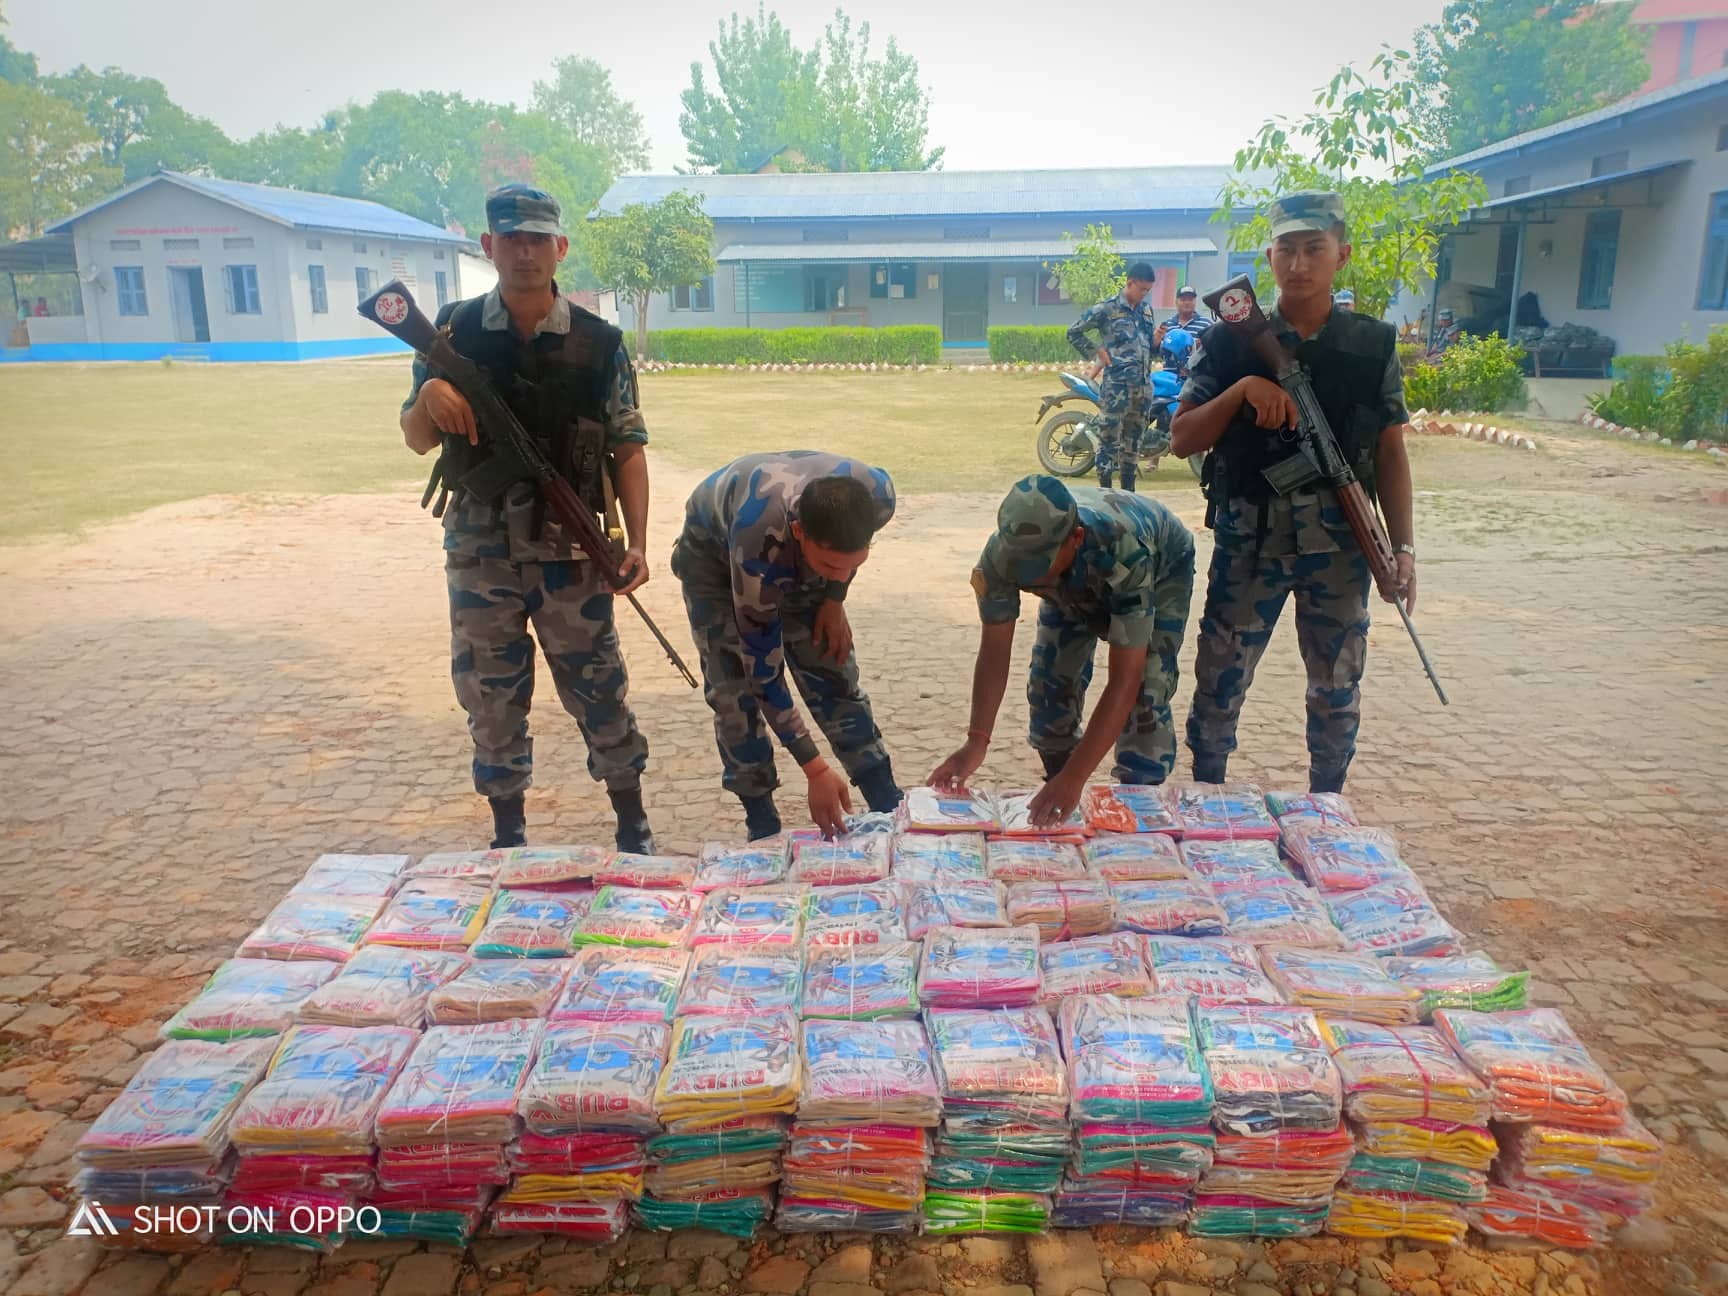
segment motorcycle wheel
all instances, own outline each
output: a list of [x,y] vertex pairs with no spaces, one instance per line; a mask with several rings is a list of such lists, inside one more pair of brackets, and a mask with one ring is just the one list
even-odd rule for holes
[[[1071,410],[1060,413],[1048,420],[1039,431],[1037,450],[1040,461],[1045,470],[1058,477],[1074,477],[1084,475],[1094,467],[1096,455],[1084,433],[1092,418],[1084,412]],[[1071,443],[1079,443],[1079,450],[1069,448]]]

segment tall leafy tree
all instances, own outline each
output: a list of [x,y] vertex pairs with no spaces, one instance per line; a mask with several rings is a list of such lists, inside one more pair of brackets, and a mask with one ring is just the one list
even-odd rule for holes
[[1068,259],[1045,266],[1054,273],[1062,291],[1077,307],[1086,308],[1121,292],[1126,282],[1126,263],[1118,251],[1112,228],[1107,224],[1087,224],[1082,238],[1076,242],[1075,253]]
[[681,94],[680,128],[686,139],[691,163],[697,168],[731,173],[753,171],[789,146],[787,124],[794,102],[813,76],[812,58],[798,50],[778,16],[759,5],[756,18],[741,18],[736,12],[720,24],[716,39],[708,44],[714,71],[712,90],[701,62],[691,63],[691,86]]
[[[0,81],[19,84],[28,84],[34,82],[38,75],[38,64],[34,54],[19,49],[0,31]],[[0,29],[7,25],[4,16],[0,11]]]
[[1648,78],[1648,32],[1629,23],[1634,5],[1583,0],[1449,0],[1439,22],[1417,30],[1412,70],[1424,93],[1417,99],[1414,120],[1433,158],[1452,156],[1604,106],[1632,94]]
[[209,120],[192,115],[171,100],[161,82],[153,78],[134,76],[114,66],[97,71],[82,64],[70,72],[43,79],[43,88],[79,108],[99,138],[103,164],[121,169],[123,181],[130,182],[164,167],[183,171],[205,167],[219,170],[231,153],[231,145],[222,131]]
[[32,86],[0,80],[0,238],[40,236],[45,225],[95,200],[117,183],[119,172],[102,161],[100,143],[81,113],[69,103]]
[[713,272],[712,221],[703,211],[700,196],[678,189],[655,203],[629,204],[615,214],[602,215],[583,225],[580,237],[584,259],[596,282],[627,297],[635,309],[636,357],[642,360],[646,346],[649,301],[653,293],[695,283]]
[[566,129],[579,145],[602,158],[613,177],[626,170],[644,170],[648,164],[648,143],[640,113],[632,102],[620,98],[613,87],[610,72],[595,59],[571,54],[553,61],[551,80],[534,82],[531,109]]

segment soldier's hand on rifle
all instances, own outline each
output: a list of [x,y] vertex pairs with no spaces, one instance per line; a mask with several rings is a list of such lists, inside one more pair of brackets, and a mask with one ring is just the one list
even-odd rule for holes
[[1403,596],[1406,611],[1413,613],[1416,605],[1416,577],[1414,555],[1400,552],[1395,555],[1396,578],[1397,586],[1393,593],[1382,592],[1383,599],[1387,602],[1393,602],[1396,596]]
[[1275,382],[1259,376],[1250,376],[1239,380],[1242,402],[1253,410],[1256,424],[1263,429],[1276,430],[1295,428],[1300,423],[1296,404],[1287,392]]
[[814,823],[826,837],[837,837],[845,831],[845,817],[852,809],[849,787],[845,778],[831,769],[824,760],[819,757],[803,768],[807,778],[808,806]]
[[617,573],[626,579],[626,583],[615,591],[616,595],[621,596],[630,594],[649,581],[650,571],[644,553],[640,548],[630,548],[625,551]]
[[421,387],[419,399],[427,410],[433,424],[441,433],[466,437],[472,445],[478,445],[479,439],[477,424],[470,404],[452,384],[442,379],[432,378]]
[[816,646],[831,661],[842,665],[852,656],[853,638],[842,600],[827,599],[817,608],[813,621],[813,639]]

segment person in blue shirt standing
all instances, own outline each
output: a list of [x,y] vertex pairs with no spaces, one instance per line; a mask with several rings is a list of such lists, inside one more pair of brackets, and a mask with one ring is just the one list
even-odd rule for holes
[[[1129,265],[1125,286],[1117,296],[1090,307],[1067,331],[1068,340],[1085,359],[1094,361],[1102,372],[1101,393],[1102,415],[1096,464],[1100,487],[1111,488],[1119,467],[1122,490],[1135,490],[1141,440],[1146,430],[1150,402],[1149,369],[1156,329],[1146,299],[1154,283],[1155,272],[1150,264],[1142,261]],[[1094,331],[1099,339],[1096,352],[1087,337]]]

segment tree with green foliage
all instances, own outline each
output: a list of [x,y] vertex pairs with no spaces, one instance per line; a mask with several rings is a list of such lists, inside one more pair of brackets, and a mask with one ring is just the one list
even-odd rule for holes
[[626,205],[619,213],[597,216],[582,228],[581,240],[583,256],[598,284],[613,289],[633,303],[635,313],[636,355],[639,362],[644,356],[647,343],[649,301],[652,294],[696,283],[714,271],[711,219],[704,213],[699,195],[679,189],[656,202]]
[[[1264,122],[1253,142],[1239,151],[1213,220],[1230,223],[1230,247],[1237,251],[1264,250],[1271,240],[1265,208],[1278,195],[1304,189],[1336,190],[1343,198],[1353,255],[1334,286],[1353,290],[1357,312],[1380,318],[1398,293],[1433,275],[1440,236],[1488,197],[1486,185],[1471,171],[1425,178],[1421,135],[1416,120],[1424,91],[1411,72],[1411,55],[1406,51],[1385,51],[1374,59],[1366,76],[1351,67],[1342,68],[1316,97],[1314,110],[1295,120],[1280,117]],[[1262,261],[1259,292],[1269,302],[1273,288],[1269,267]],[[1248,222],[1236,223],[1236,213],[1246,207],[1256,214]]]
[[649,163],[648,143],[640,113],[632,102],[619,97],[613,86],[610,72],[595,59],[571,54],[554,60],[551,80],[534,82],[531,109],[567,130],[582,148],[599,156],[612,176],[631,170],[645,170]]
[[[34,54],[19,49],[0,31],[0,81],[16,84],[31,84],[38,78],[38,65]],[[7,23],[2,9],[0,9],[0,28],[4,28]]]
[[1649,76],[1647,31],[1629,23],[1634,5],[1593,0],[1449,0],[1439,22],[1418,29],[1411,68],[1420,91],[1415,100],[1415,124],[1428,143],[1430,158],[1450,157],[1605,106],[1634,93]]
[[777,14],[760,5],[755,19],[732,13],[708,48],[713,67],[713,89],[701,62],[691,64],[691,86],[682,93],[681,125],[693,167],[725,173],[753,172],[771,161],[786,171],[927,170],[940,165],[943,149],[927,150],[928,94],[919,81],[917,63],[890,38],[879,58],[872,55],[869,23],[856,24],[840,9],[811,50],[800,51]]
[[92,202],[116,185],[120,173],[102,161],[100,142],[81,113],[70,104],[35,87],[0,81],[0,238],[40,236],[45,225]]
[[121,169],[123,181],[129,183],[163,168],[186,171],[204,168],[219,171],[232,153],[232,144],[213,122],[194,116],[172,101],[161,81],[129,74],[114,66],[97,71],[81,64],[70,72],[42,79],[41,87],[79,108],[99,138],[104,165]]
[[[1053,272],[1063,293],[1078,307],[1084,309],[1120,293],[1125,285],[1125,261],[1118,252],[1111,225],[1106,224],[1088,224],[1071,257],[1056,263],[1045,262],[1045,269]],[[1064,233],[1065,240],[1073,236]]]

